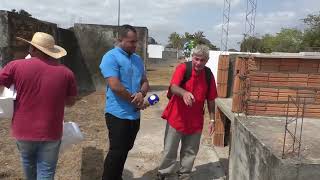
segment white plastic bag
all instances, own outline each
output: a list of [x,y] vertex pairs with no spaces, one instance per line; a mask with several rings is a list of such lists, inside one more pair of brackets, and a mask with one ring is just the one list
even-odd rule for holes
[[31,55],[29,54],[24,58],[26,59],[30,59],[31,57]]
[[72,122],[64,122],[63,127],[63,135],[61,140],[60,151],[60,152],[64,152],[65,150],[70,148],[72,145],[80,143],[84,138],[84,137],[80,130],[78,125],[76,123]]
[[[0,119],[4,118],[5,119],[12,119],[14,110],[14,100],[16,100],[16,97],[17,93],[13,84],[8,88],[4,87],[2,94],[0,92]],[[24,58],[26,59],[30,59],[31,57],[31,55],[29,54]]]
[[14,107],[14,101],[16,98],[16,92],[14,88],[14,85],[11,85],[11,87],[9,89],[5,87],[2,93],[1,95],[0,93],[0,118],[6,118],[11,119],[13,115]]

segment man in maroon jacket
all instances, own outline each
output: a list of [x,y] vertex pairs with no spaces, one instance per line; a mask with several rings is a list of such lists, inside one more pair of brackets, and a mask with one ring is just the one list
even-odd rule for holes
[[54,39],[51,35],[41,32],[36,32],[33,37],[31,42],[21,38],[17,38],[30,44],[29,53],[32,57],[27,60],[15,60],[8,63],[0,72],[0,84],[1,88],[8,87],[12,84],[14,84],[17,94],[14,106],[14,112],[11,127],[11,134],[16,140],[17,146],[21,155],[23,167],[27,180],[44,179],[54,179],[54,176],[58,157],[62,134],[64,111],[64,107],[74,105],[77,92],[77,86],[73,72],[63,65],[59,64],[57,60],[68,53],[62,47],[55,45]]

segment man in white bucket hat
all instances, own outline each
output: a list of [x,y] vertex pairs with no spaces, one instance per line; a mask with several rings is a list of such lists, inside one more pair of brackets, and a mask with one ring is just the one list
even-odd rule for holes
[[30,44],[29,53],[32,57],[28,60],[15,60],[8,63],[0,72],[0,86],[10,87],[11,83],[15,86],[17,93],[14,109],[14,114],[12,120],[11,133],[16,140],[21,157],[23,167],[27,180],[46,179],[54,179],[55,170],[58,159],[59,149],[61,141],[62,133],[64,110],[65,105],[74,105],[77,92],[77,86],[73,72],[63,65],[59,64],[57,60],[67,54],[66,50],[59,46],[55,45],[55,40],[51,35],[41,32],[36,32],[31,41],[18,37],[18,39]]

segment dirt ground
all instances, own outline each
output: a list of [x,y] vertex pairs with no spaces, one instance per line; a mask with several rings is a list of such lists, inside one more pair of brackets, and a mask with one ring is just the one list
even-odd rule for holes
[[[79,124],[79,126],[85,136],[85,140],[79,144],[74,146],[69,150],[60,155],[56,175],[56,179],[61,180],[92,180],[101,179],[101,175],[103,167],[103,161],[108,147],[107,142],[107,134],[104,116],[104,105],[105,97],[103,91],[100,91],[81,95],[74,107],[66,108],[65,117],[65,121],[73,121]],[[10,180],[19,179],[23,179],[23,174],[18,153],[17,150],[14,139],[10,136],[10,120],[0,119],[0,179],[6,179]],[[167,88],[173,71],[174,65],[163,66],[153,65],[148,65],[148,76],[152,90],[161,92],[159,95],[161,100],[158,106],[162,109],[166,106],[167,100],[165,97],[165,91]],[[203,141],[209,145],[210,139],[207,135],[207,127],[205,129]],[[151,108],[143,112],[143,117],[147,117],[149,113],[153,113]],[[152,158],[148,159],[157,163],[158,159]],[[143,154],[140,156],[148,156],[148,154]]]

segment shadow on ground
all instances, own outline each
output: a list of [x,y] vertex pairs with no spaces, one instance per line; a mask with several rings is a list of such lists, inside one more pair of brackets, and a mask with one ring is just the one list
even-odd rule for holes
[[136,178],[133,177],[133,173],[130,171],[126,169],[125,169],[123,173],[123,179],[126,180],[149,180],[156,179],[157,169],[155,169],[148,171],[140,177]]
[[101,180],[101,178],[103,170],[103,163],[104,161],[103,150],[95,148],[96,147],[87,147],[83,149],[82,154],[81,173],[81,175],[80,180]]
[[[209,163],[201,165],[195,167],[195,171],[193,171],[192,175],[192,179],[197,180],[208,180],[219,179],[223,178],[224,180],[224,176],[225,176],[223,172],[221,172],[221,164],[218,162],[212,162],[214,163]],[[150,171],[148,171],[140,177],[136,178],[133,177],[133,173],[127,169],[124,170],[123,174],[124,180],[149,180],[156,179],[157,172],[157,168]]]
[[219,160],[223,167],[223,169],[225,172],[225,174],[228,174],[229,160],[230,159],[223,158],[219,158]]
[[193,179],[198,180],[209,180],[222,178],[226,175],[223,174],[225,173],[221,171],[221,166],[220,162],[212,162],[214,163],[209,163],[201,165],[195,167],[196,170],[194,172],[192,176]]

